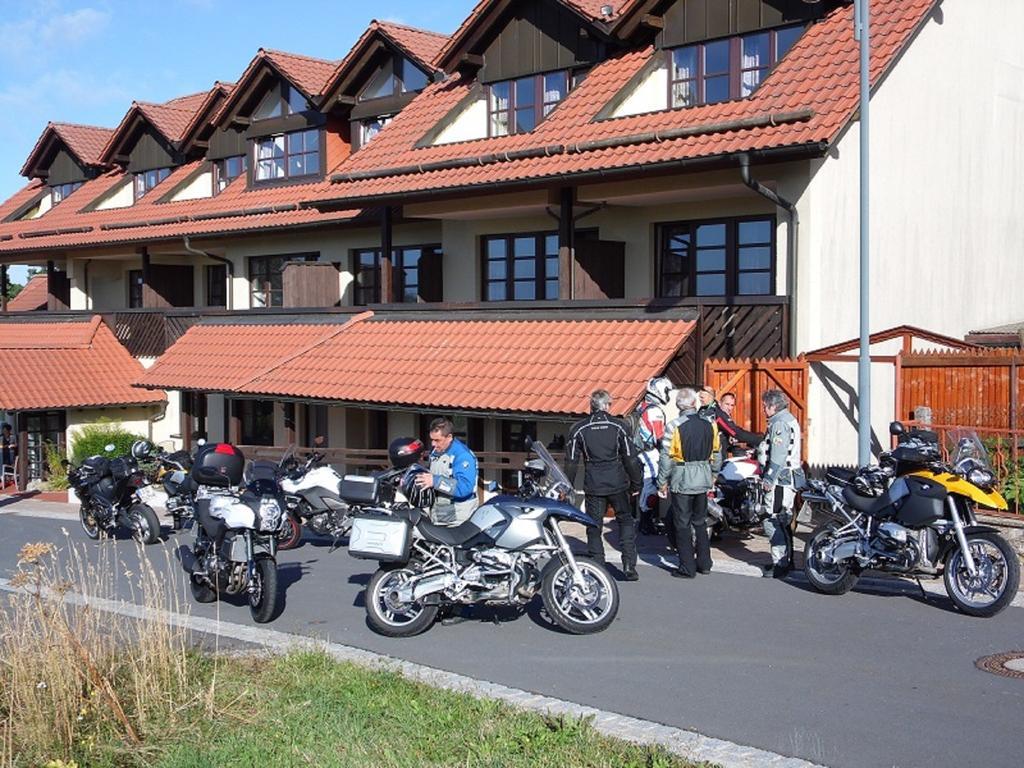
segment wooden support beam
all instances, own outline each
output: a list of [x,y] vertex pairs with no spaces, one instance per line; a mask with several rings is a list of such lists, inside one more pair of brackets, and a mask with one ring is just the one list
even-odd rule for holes
[[6,264],[2,264],[0,267],[0,312],[7,312],[8,295],[8,268]]
[[460,65],[479,68],[483,66],[484,62],[483,56],[478,54],[464,53],[459,60]]
[[573,278],[575,245],[574,243],[575,227],[573,216],[573,207],[575,192],[573,187],[566,187],[559,190],[560,201],[559,224],[558,236],[559,240],[559,300],[573,300],[574,294]]
[[381,210],[381,244],[380,267],[380,301],[384,304],[389,304],[394,302],[393,269],[392,253],[393,249],[393,216],[392,209],[386,205]]
[[180,431],[182,438],[182,444],[185,451],[191,452],[192,448],[193,416],[193,393],[184,391],[180,393],[181,402],[180,415]]
[[290,446],[297,444],[296,405],[292,402],[287,402],[283,404],[284,410],[285,443]]
[[640,24],[645,27],[659,30],[664,29],[665,24],[664,17],[652,14],[644,14],[640,20]]
[[236,445],[240,443],[242,438],[241,419],[241,411],[242,405],[240,401],[233,399],[229,401],[230,407],[230,412],[228,430],[228,442]]
[[26,491],[29,480],[29,460],[28,447],[27,414],[23,412],[19,412],[16,417],[17,445],[18,452],[17,456],[18,470],[18,487],[20,491]]

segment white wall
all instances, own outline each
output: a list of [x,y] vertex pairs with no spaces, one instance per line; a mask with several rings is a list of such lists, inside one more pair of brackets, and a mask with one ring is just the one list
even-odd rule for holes
[[[972,330],[1020,320],[1024,312],[1013,288],[1024,284],[1024,193],[1020,180],[1024,175],[1024,49],[1016,42],[1024,20],[1024,4],[1016,0],[945,0],[937,18],[928,23],[872,98],[871,155],[871,332],[907,323],[958,338]],[[859,331],[859,124],[852,124],[826,160],[816,163],[807,189],[798,202],[802,219],[796,317],[797,349],[810,350],[856,337]],[[809,447],[812,463],[856,461],[856,430],[812,372]],[[887,424],[894,416],[892,365],[879,363],[872,365],[872,427],[883,447],[888,445]],[[856,366],[841,364],[833,366],[856,400]],[[874,354],[886,354],[883,346],[875,346]]]
[[662,65],[654,68],[643,77],[612,113],[611,117],[620,117],[664,110],[668,108],[668,65]]
[[100,423],[109,423],[154,441],[153,417],[159,415],[163,406],[140,406],[105,408],[75,409],[67,409],[66,414],[67,420],[66,439],[70,450],[73,446],[77,434],[83,426]]
[[134,204],[134,179],[130,175],[127,180],[117,185],[102,198],[98,205],[95,206],[95,210],[104,210],[116,208],[129,207]]
[[488,136],[487,116],[487,103],[486,94],[465,105],[450,125],[445,128],[438,136],[433,143],[437,145],[484,138]]
[[196,175],[190,182],[180,189],[171,197],[169,202],[208,198],[213,196],[213,172],[212,165],[210,169]]

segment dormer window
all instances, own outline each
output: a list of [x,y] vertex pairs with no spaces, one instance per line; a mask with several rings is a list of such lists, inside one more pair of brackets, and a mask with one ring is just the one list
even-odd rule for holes
[[364,120],[360,122],[360,147],[367,145],[393,118],[390,114]]
[[716,103],[750,96],[803,32],[803,26],[794,26],[675,48],[667,51],[669,72],[669,99],[671,108],[682,108]]
[[151,190],[170,175],[171,169],[167,167],[140,172],[134,174],[134,198],[136,201],[142,198]]
[[494,83],[488,87],[488,136],[493,137],[530,132],[565,98],[569,90],[569,80],[567,71],[556,72]]
[[259,139],[254,142],[255,162],[255,170],[254,181],[259,182],[275,181],[321,174],[320,132],[317,128],[275,135]]
[[365,101],[398,96],[419,91],[426,87],[428,80],[427,75],[419,68],[404,57],[397,55],[388,60],[384,64],[359,95],[359,101]]
[[286,116],[311,110],[311,106],[299,91],[284,81],[279,88],[274,88],[266,94],[252,115],[252,120],[260,120]]
[[62,201],[76,190],[82,186],[83,182],[79,181],[64,184],[54,185],[50,187],[51,205],[55,206]]
[[238,155],[219,160],[214,163],[213,172],[213,183],[214,187],[213,194],[216,195],[223,191],[233,180],[247,171],[247,157],[244,155]]

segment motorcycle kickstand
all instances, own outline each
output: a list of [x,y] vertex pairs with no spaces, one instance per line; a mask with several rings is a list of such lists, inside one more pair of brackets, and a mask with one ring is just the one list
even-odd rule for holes
[[926,603],[928,600],[928,595],[922,584],[920,577],[915,577],[915,580],[918,586],[921,593],[922,598]]

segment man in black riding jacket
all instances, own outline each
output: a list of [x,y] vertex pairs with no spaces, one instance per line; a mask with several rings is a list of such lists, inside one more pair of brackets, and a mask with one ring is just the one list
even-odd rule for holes
[[628,581],[638,580],[635,526],[631,497],[639,492],[642,482],[641,470],[625,422],[609,414],[612,398],[606,390],[598,389],[590,395],[590,416],[577,422],[570,431],[566,451],[566,470],[569,481],[574,483],[580,459],[584,462],[584,476],[585,510],[598,526],[587,528],[588,554],[599,562],[604,563],[604,552],[602,535],[605,510],[611,504],[619,526],[623,576]]

